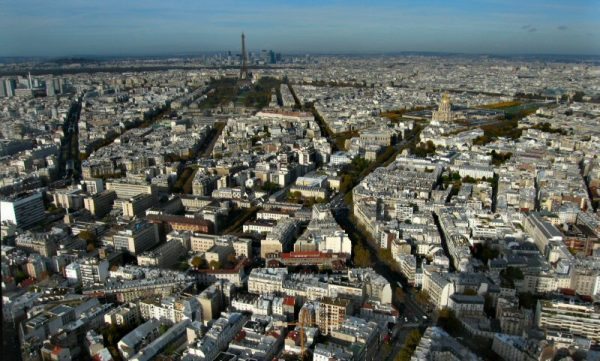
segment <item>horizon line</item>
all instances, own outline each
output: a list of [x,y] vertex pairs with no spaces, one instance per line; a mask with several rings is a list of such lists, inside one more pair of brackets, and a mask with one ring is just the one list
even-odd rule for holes
[[[274,51],[283,55],[294,56],[303,56],[307,55],[324,56],[382,56],[405,55],[427,55],[432,56],[439,55],[446,56],[450,55],[455,56],[489,56],[512,57],[530,57],[541,56],[564,57],[596,57],[600,58],[600,53],[549,53],[497,52],[463,52],[441,51],[423,51],[413,50],[391,51],[337,51],[333,52],[317,51],[304,51],[300,50],[287,52],[282,52],[271,49],[264,49],[259,48],[248,50],[248,52],[259,52],[265,50]],[[0,59],[59,59],[80,58],[84,59],[105,58],[132,58],[173,57],[188,56],[193,57],[209,55],[213,55],[231,52],[236,55],[240,54],[238,51],[234,52],[231,50],[207,50],[205,51],[187,51],[158,53],[154,52],[146,53],[116,54],[117,53],[95,54],[76,54],[78,53],[59,55],[0,55]]]

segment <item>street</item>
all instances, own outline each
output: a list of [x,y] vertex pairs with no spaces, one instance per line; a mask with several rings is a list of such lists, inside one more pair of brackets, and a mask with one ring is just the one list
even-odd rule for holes
[[61,144],[60,152],[59,156],[58,179],[70,179],[77,180],[81,173],[81,168],[79,156],[78,131],[78,124],[82,106],[81,101],[82,97],[78,97],[73,103],[63,126],[63,130],[65,135]]
[[[345,195],[353,190],[351,189],[346,192],[339,192],[330,200],[329,205],[337,221],[350,237],[353,245],[360,244],[367,250],[375,261],[372,265],[373,269],[387,280],[392,287],[393,295],[393,304],[397,309],[401,311],[397,327],[401,327],[398,333],[391,341],[393,347],[391,351],[387,356],[386,360],[393,360],[396,355],[404,345],[404,341],[409,333],[414,330],[422,327],[426,327],[432,324],[432,319],[413,297],[412,288],[406,281],[405,277],[402,274],[391,267],[380,258],[378,250],[376,246],[369,242],[367,237],[356,227],[351,218],[351,210],[345,202]],[[415,132],[394,146],[395,151],[389,158],[381,160],[380,166],[384,166],[390,162],[409,144],[417,138],[419,132]],[[399,299],[396,295],[396,291],[398,287],[397,282],[401,282],[404,295],[403,299]],[[370,172],[365,172],[356,180],[356,184],[360,183]],[[328,132],[324,132],[330,143],[334,147],[336,143],[331,140]],[[325,130],[325,125],[318,120],[321,128]]]

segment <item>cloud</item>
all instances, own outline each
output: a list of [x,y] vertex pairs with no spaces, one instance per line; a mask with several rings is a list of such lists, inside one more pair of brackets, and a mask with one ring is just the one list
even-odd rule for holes
[[535,32],[538,30],[534,27],[530,28],[529,27],[528,32],[532,33],[530,32]]
[[568,28],[568,27],[564,25],[561,25],[557,27],[558,30],[563,31],[567,30]]
[[529,24],[525,25],[524,26],[523,24],[522,29],[525,29],[523,30],[530,28],[532,26]]

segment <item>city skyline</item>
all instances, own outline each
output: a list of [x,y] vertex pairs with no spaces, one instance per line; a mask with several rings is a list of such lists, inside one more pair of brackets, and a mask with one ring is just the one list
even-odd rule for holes
[[568,4],[537,1],[524,3],[488,1],[482,2],[464,1],[454,2],[451,6],[439,1],[430,1],[414,4],[379,1],[367,6],[355,1],[299,2],[295,1],[248,3],[230,1],[215,3],[179,1],[167,4],[156,1],[119,3],[112,1],[93,3],[71,0],[51,4],[29,0],[16,3],[0,2],[0,42],[4,44],[0,56],[147,55],[162,55],[233,50],[239,52],[239,35],[243,30],[248,36],[248,49],[275,49],[282,52],[335,53],[353,53],[362,54],[408,52],[439,52],[485,54],[529,54],[600,55],[600,26],[596,20],[600,17],[600,6],[594,1],[575,1]]
[[358,361],[600,359],[600,55],[568,55],[570,51],[596,51],[591,1],[567,5],[485,1],[480,8],[465,0],[454,2],[451,9],[439,1],[413,6],[380,1],[367,7],[356,2],[237,4],[163,4],[133,0],[99,6],[83,0],[61,0],[58,5],[29,1],[12,7],[0,0],[0,52],[38,56],[0,57],[0,220],[3,336],[2,351],[16,361],[134,360],[217,361],[271,360]]

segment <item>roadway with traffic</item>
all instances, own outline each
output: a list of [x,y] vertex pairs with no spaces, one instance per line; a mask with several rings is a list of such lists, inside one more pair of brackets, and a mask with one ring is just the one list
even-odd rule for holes
[[81,174],[81,166],[79,156],[78,131],[78,123],[82,107],[81,100],[82,97],[78,97],[73,102],[63,126],[63,131],[65,135],[61,144],[59,159],[59,179],[77,181]]

